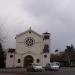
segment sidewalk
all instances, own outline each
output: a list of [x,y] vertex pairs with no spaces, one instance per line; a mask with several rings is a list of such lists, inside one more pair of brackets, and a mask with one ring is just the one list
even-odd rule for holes
[[5,68],[7,69],[0,69],[0,73],[20,73],[18,74],[22,73],[21,74],[26,72],[26,69],[24,68],[12,68],[14,69],[10,68]]

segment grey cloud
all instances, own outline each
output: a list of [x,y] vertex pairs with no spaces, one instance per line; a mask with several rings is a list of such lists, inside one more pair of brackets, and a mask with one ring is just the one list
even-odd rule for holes
[[[24,31],[30,26],[32,27],[32,29],[40,33],[47,31],[51,33],[51,46],[53,52],[56,48],[57,48],[61,50],[63,50],[67,44],[74,44],[75,46],[75,1],[73,0],[18,0],[14,1],[16,0],[10,0],[12,1],[8,0],[7,1],[5,0],[1,0],[0,3],[0,15],[1,25],[2,23],[5,27],[8,35],[8,40],[6,41],[9,41],[8,47],[15,47],[15,42],[14,37],[17,36],[15,35]],[[10,45],[10,41],[11,43],[13,39],[14,40],[12,45]]]
[[[39,0],[41,1],[35,0],[30,0],[32,1],[27,0],[27,4],[26,7],[24,4],[24,10],[30,12],[30,14],[34,16],[44,24],[40,25],[42,28],[42,25],[44,29],[48,29],[48,31],[52,33],[52,41],[53,49],[55,48],[64,49],[67,44],[72,44],[72,42],[75,46],[75,41],[74,39],[75,35],[74,31],[75,33],[74,27],[75,29],[75,20],[74,22],[75,18],[75,1],[73,0]],[[25,0],[24,1],[26,2]]]

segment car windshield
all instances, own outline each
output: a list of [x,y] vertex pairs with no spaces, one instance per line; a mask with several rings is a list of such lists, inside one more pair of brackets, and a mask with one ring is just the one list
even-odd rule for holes
[[50,63],[50,65],[59,65],[59,63],[53,62],[54,63]]
[[35,66],[39,66],[41,65],[36,64],[32,64]]
[[49,64],[51,65],[55,65],[57,64],[51,63]]

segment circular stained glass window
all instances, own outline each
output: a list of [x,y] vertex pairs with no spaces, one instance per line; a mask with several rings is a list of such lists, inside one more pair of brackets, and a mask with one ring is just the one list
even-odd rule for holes
[[34,43],[35,42],[33,38],[31,37],[27,37],[25,40],[25,45],[29,47],[31,47]]

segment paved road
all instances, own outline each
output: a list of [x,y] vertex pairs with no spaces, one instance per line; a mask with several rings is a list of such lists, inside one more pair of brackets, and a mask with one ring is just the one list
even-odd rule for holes
[[21,73],[23,72],[19,73],[21,72],[17,73],[19,72],[9,73],[0,73],[0,75],[75,75],[75,68],[63,68],[65,69],[61,69],[58,71],[53,71],[41,72],[25,72]]
[[75,72],[42,72],[44,73],[38,72],[34,73],[33,71],[33,73],[31,72],[29,73],[20,74],[12,73],[0,73],[0,75],[75,75]]

